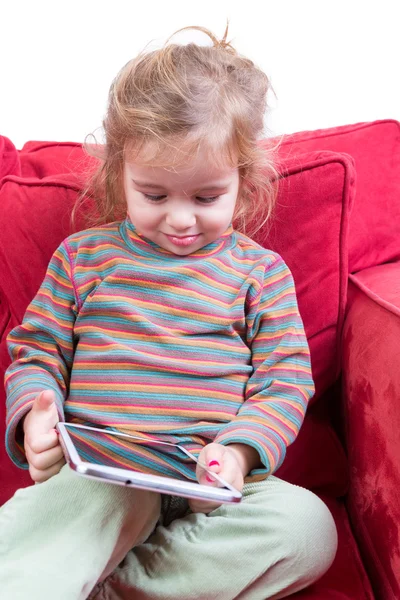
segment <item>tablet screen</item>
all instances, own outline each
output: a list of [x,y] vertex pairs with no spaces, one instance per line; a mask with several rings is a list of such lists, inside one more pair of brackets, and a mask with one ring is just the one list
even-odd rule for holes
[[[60,442],[70,465],[78,474],[116,484],[145,489],[156,492],[215,501],[219,503],[240,502],[242,494],[220,476],[211,472],[203,465],[216,480],[217,485],[211,486],[200,485],[196,478],[197,457],[181,444],[172,441],[160,440],[143,433],[129,434],[72,423],[58,423],[57,427],[60,437]],[[193,449],[199,453],[202,447]]]
[[[188,453],[189,449],[185,449],[183,445],[160,439],[141,433],[129,434],[74,424],[64,423],[65,427],[73,443],[81,461],[88,463],[133,470],[143,473],[148,473],[167,476],[196,482],[196,462]],[[200,449],[195,452],[196,456]]]

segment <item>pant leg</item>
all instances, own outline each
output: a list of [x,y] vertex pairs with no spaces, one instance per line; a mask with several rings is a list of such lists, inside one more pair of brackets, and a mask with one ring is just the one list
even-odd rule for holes
[[243,501],[237,505],[224,505],[208,515],[192,514],[176,520],[169,527],[159,526],[146,542],[132,550],[114,573],[95,589],[92,598],[98,600],[195,600],[259,600],[283,598],[311,584],[327,570],[333,561],[337,546],[337,535],[333,519],[325,504],[310,492],[271,476],[266,482],[245,485]]
[[0,510],[0,594],[2,598],[16,600],[85,600],[98,581],[112,572],[134,545],[145,541],[154,529],[160,514],[160,494],[127,488],[84,478],[76,474],[66,465],[58,474],[47,481],[18,491]]

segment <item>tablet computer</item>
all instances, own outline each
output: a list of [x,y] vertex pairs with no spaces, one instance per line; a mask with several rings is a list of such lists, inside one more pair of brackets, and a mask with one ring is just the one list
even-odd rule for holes
[[[242,494],[218,475],[209,470],[206,465],[199,462],[197,458],[182,445],[156,440],[146,440],[142,437],[132,435],[79,424],[59,422],[56,426],[61,446],[68,464],[78,475],[114,484],[143,489],[160,493],[197,499],[209,500],[222,503],[236,503],[241,501]],[[124,449],[129,448],[129,444],[147,444],[161,453],[164,447],[172,446],[175,455],[181,453],[185,460],[189,459],[199,464],[206,470],[208,474],[218,482],[218,487],[202,485],[191,480],[176,479],[172,477],[144,473],[128,468],[122,468],[115,466],[111,460],[107,461],[106,453],[102,453],[102,462],[92,459],[82,443],[82,434],[90,435],[91,443],[102,442],[102,437],[106,439],[110,436],[115,436],[124,442]]]

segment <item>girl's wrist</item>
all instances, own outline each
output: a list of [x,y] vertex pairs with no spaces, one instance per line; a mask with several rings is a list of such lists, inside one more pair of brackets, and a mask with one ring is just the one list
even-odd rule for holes
[[244,478],[255,468],[261,467],[260,457],[257,451],[253,447],[246,444],[234,443],[226,446],[233,451],[236,456],[241,470]]

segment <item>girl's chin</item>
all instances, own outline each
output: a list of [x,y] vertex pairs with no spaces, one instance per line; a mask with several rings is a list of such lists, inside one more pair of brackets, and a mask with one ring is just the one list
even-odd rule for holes
[[177,255],[184,256],[191,254],[201,248],[201,246],[179,247],[178,247],[171,244],[167,247],[167,245],[163,246],[164,248],[165,249]]

